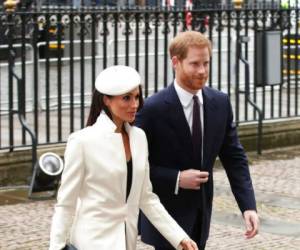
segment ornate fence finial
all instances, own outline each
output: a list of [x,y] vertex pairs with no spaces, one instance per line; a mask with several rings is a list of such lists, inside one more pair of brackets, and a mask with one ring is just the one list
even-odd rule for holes
[[16,8],[18,1],[14,0],[6,0],[3,5],[7,12],[14,12]]
[[234,8],[237,9],[241,9],[244,2],[244,0],[233,0]]

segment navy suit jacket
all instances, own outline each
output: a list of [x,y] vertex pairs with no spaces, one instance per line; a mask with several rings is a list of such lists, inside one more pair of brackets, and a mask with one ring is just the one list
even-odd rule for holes
[[[196,190],[179,189],[178,195],[174,195],[178,172],[187,169],[196,168],[193,163],[193,149],[190,129],[185,117],[183,109],[173,84],[146,99],[143,107],[136,117],[136,125],[142,128],[147,136],[149,148],[150,176],[154,192],[159,196],[162,203],[168,211],[190,236],[201,204],[201,190]],[[233,193],[242,212],[249,209],[256,210],[256,203],[246,155],[243,148],[239,142],[230,102],[226,94],[208,87],[203,87],[204,112],[203,155],[203,164],[202,169],[210,173],[208,182],[200,187],[205,190],[206,208],[204,214],[205,219],[201,223],[201,239],[197,243],[203,245],[208,238],[211,215],[213,195],[213,166],[217,157],[219,157],[227,173]],[[151,224],[143,214],[141,220],[141,234],[143,242],[156,246],[170,246],[166,241]]]

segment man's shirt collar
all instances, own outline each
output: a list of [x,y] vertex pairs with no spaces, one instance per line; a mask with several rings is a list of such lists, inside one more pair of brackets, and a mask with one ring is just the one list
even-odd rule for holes
[[[191,104],[194,94],[191,93],[182,88],[177,82],[175,78],[174,81],[174,86],[180,101],[183,107],[187,107]],[[203,101],[202,90],[201,88],[196,94],[198,96],[200,104],[203,105]]]

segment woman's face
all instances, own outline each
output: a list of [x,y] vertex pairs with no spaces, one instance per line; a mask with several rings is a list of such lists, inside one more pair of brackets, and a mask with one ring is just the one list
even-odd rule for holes
[[138,109],[139,105],[139,96],[140,94],[139,89],[138,87],[133,90],[127,93],[122,95],[109,97],[105,96],[104,97],[104,102],[105,104],[108,108],[111,113],[114,123],[118,126],[122,124],[124,122],[133,122],[135,119],[136,113]]

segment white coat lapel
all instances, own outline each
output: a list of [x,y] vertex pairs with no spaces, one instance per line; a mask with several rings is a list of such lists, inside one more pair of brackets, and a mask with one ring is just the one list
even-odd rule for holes
[[[127,173],[126,156],[124,147],[121,133],[116,133],[115,131],[117,127],[116,126],[112,120],[103,112],[101,112],[101,113],[97,119],[96,123],[94,125],[97,131],[101,131],[106,136],[102,136],[102,138],[106,137],[108,143],[112,145],[112,149],[115,151],[115,155],[119,155],[118,159],[120,159],[118,166],[110,166],[116,168],[121,168],[121,172]],[[120,187],[120,192],[122,193],[122,197],[124,197],[124,203],[126,199],[126,196],[127,174],[123,177],[125,178],[121,178]],[[108,175],[107,178],[111,178]]]
[[[116,128],[117,128],[113,121],[108,117],[104,111],[102,111],[98,117],[96,123],[92,126],[94,126],[100,131],[104,131],[112,133],[115,133]],[[109,133],[108,134],[109,136]]]

